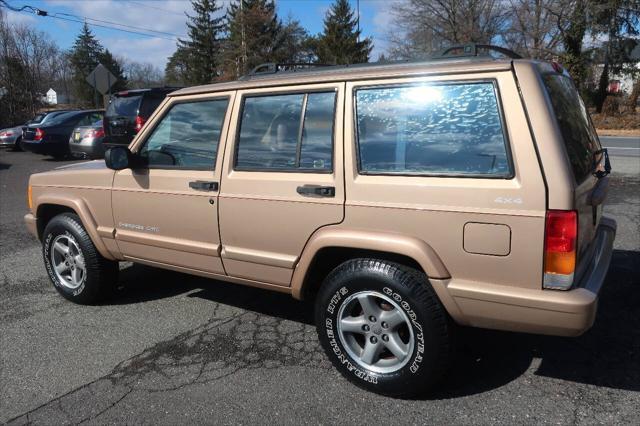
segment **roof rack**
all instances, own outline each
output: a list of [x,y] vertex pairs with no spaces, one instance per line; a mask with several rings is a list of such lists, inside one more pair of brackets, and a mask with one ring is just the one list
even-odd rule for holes
[[271,62],[267,63],[262,63],[254,68],[246,75],[240,78],[243,79],[248,79],[252,77],[269,74],[274,74],[279,72],[288,71],[293,72],[302,70],[306,70],[310,68],[332,66],[327,64],[311,63],[278,63]]
[[511,59],[522,59],[522,56],[509,49],[493,45],[469,43],[469,44],[450,46],[429,57],[429,59],[442,59],[464,57],[472,57],[481,56],[478,50],[494,51],[502,54]]

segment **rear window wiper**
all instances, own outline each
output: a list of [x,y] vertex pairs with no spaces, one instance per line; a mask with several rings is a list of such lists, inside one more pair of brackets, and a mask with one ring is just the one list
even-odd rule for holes
[[[607,148],[603,148],[593,153],[594,165],[594,170],[593,175],[599,179],[605,177],[611,173],[611,166],[610,162]],[[602,158],[597,156],[602,155],[604,156],[604,168],[601,168]]]

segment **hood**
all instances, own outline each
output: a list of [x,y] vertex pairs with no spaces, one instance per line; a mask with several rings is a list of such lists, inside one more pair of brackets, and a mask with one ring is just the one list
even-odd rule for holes
[[50,171],[31,175],[30,180],[30,184],[34,186],[53,186],[83,188],[94,189],[107,189],[111,188],[115,171],[106,167],[104,160],[95,160],[62,166]]
[[91,161],[88,161],[77,163],[60,166],[55,168],[54,170],[94,170],[107,169],[106,165],[104,160],[95,160]]

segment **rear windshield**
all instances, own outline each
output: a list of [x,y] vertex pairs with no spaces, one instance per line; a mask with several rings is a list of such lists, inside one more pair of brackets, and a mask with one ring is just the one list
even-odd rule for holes
[[587,176],[593,172],[594,162],[594,153],[602,148],[591,123],[588,112],[577,91],[571,79],[561,74],[546,74],[542,77],[552,103],[558,125],[561,131],[576,182],[582,182]]
[[107,116],[127,116],[132,117],[138,115],[138,110],[142,95],[137,95],[139,96],[114,97],[108,107],[107,112]]
[[50,126],[57,125],[64,123],[73,119],[79,118],[81,114],[77,111],[57,113],[55,115],[51,115],[52,119],[47,116],[46,124]]

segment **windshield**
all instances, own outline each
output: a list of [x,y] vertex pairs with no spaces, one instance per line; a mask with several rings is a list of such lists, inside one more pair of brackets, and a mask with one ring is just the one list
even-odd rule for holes
[[110,103],[108,107],[107,114],[109,116],[130,116],[132,117],[138,115],[138,109],[142,95],[137,96],[119,97],[114,97]]
[[561,74],[546,74],[542,77],[552,103],[558,125],[561,131],[576,182],[580,183],[590,174],[594,171],[594,155],[601,147],[596,133],[591,123],[588,112],[571,79]]

